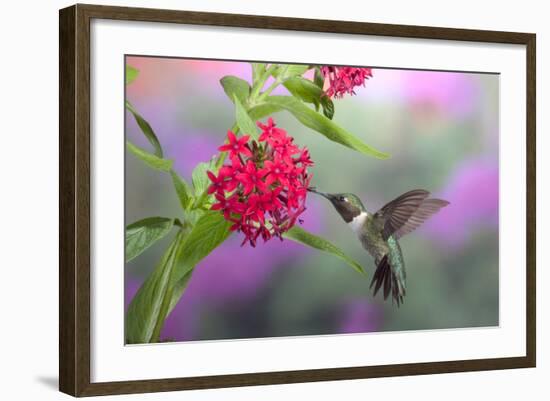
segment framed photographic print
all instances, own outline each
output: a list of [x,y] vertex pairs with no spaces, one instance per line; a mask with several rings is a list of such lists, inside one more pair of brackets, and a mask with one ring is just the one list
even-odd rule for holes
[[60,10],[60,391],[76,396],[147,392],[528,367],[535,367],[535,34],[83,5]]

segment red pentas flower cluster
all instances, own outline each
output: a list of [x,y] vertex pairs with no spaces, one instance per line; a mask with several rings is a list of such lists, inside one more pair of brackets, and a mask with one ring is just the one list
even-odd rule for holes
[[208,170],[207,174],[212,183],[208,189],[208,194],[214,194],[217,201],[210,209],[222,211],[226,220],[233,222],[230,230],[244,233],[243,246],[247,241],[254,247],[260,235],[265,242],[274,237],[279,237],[282,241],[282,234],[290,229],[305,210],[306,192],[312,177],[307,168],[313,165],[307,147],[301,148],[294,144],[293,139],[282,128],[278,128],[270,117],[267,124],[257,123],[262,132],[257,141],[250,139],[250,135],[244,135],[238,138],[229,130],[227,136],[227,143],[218,149],[228,153],[229,160],[219,171],[217,175]]
[[366,79],[372,77],[372,68],[366,68],[342,67],[330,66],[322,66],[321,71],[323,75],[330,82],[325,94],[331,98],[334,97],[339,98],[346,94],[355,95],[354,88],[357,86],[364,86]]

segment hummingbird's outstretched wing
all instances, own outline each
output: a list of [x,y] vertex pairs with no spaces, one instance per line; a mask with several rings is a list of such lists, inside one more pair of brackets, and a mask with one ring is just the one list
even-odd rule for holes
[[374,218],[381,224],[384,239],[386,240],[392,235],[397,239],[411,232],[417,228],[432,215],[450,203],[446,201],[438,199],[427,199],[430,194],[427,190],[416,189],[408,192],[391,201],[374,214]]

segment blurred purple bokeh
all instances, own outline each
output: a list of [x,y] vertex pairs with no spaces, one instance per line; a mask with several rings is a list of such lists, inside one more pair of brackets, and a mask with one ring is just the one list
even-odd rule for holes
[[349,301],[341,311],[340,332],[345,333],[357,333],[378,331],[381,326],[382,316],[382,312],[379,306],[373,304],[369,304],[365,298],[361,298]]
[[425,228],[434,240],[443,241],[452,248],[456,249],[462,246],[476,229],[487,227],[493,229],[498,226],[499,194],[499,171],[496,163],[486,160],[467,160],[460,164],[450,178],[447,187],[438,196],[451,202],[449,206],[441,210],[436,217],[428,221]]

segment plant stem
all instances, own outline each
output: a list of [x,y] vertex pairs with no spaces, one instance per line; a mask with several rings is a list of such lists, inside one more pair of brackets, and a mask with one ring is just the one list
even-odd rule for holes
[[250,105],[254,104],[255,101],[264,85],[267,80],[276,69],[279,66],[275,65],[270,65],[272,66],[269,66],[258,80],[258,82],[254,84],[254,86],[252,89],[249,99],[249,103]]
[[260,102],[264,100],[274,89],[278,87],[281,83],[277,78],[261,95],[257,98],[257,102]]

